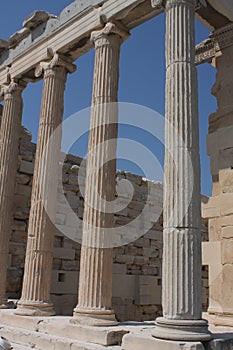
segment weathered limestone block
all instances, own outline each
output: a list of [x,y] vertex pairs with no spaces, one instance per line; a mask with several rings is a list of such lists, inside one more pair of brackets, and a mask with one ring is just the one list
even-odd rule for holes
[[59,259],[54,258],[53,261],[52,269],[55,270],[61,270],[62,262],[62,261],[63,260]]
[[202,217],[205,218],[215,218],[220,217],[220,208],[218,204],[219,202],[219,196],[213,196],[215,197],[210,197],[207,202],[203,203],[202,204]]
[[222,227],[222,238],[225,239],[223,238],[228,239],[233,239],[233,225],[231,226]]
[[55,219],[55,224],[64,225],[66,222],[66,215],[59,213],[57,213]]
[[50,14],[44,11],[36,11],[34,12],[28,16],[27,16],[23,22],[23,27],[32,30],[37,27],[41,24],[47,22],[49,18],[53,17],[55,17]]
[[30,184],[29,183],[31,179],[31,177],[25,174],[17,173],[16,176],[16,183],[24,185]]
[[22,208],[22,207],[24,208],[29,207],[30,199],[30,198],[25,196],[19,195],[15,195],[14,198],[14,202],[15,208]]
[[16,193],[18,195],[25,196],[29,198],[30,198],[31,194],[31,187],[21,184],[16,184],[15,194]]
[[222,168],[219,172],[219,181],[222,192],[223,193],[232,193],[233,191],[233,169],[229,168],[231,169],[226,169],[222,170]]
[[218,197],[219,201],[218,204],[220,208],[220,212],[221,216],[233,215],[233,205],[232,207],[233,200],[233,193],[225,193]]
[[128,255],[118,254],[115,259],[116,264],[117,263],[120,263],[133,264],[134,260],[134,256]]
[[73,260],[75,257],[75,251],[74,249],[64,248],[54,248],[53,254],[54,258],[60,258],[66,260]]
[[61,270],[70,271],[79,271],[80,269],[80,254],[78,259],[77,257],[77,260],[63,260],[64,258],[62,257],[62,261]]
[[25,245],[26,247],[26,243],[27,237],[26,231],[12,231],[11,240],[15,242],[23,242]]
[[229,232],[231,237],[228,239],[223,239],[221,243],[221,263],[225,265],[226,264],[232,264],[233,266],[233,233],[231,228],[231,232]]
[[[232,258],[228,260],[231,262],[228,265],[227,263],[223,266],[222,277],[222,296],[221,294],[222,300],[221,305],[223,313],[228,315],[233,313],[233,269]],[[231,255],[232,257],[232,253],[231,251]]]
[[[21,152],[31,152],[34,156],[36,152],[36,144],[31,142],[29,139],[21,138],[20,141],[20,154],[21,156]],[[21,135],[22,137],[22,132]]]
[[21,29],[12,35],[10,36],[9,41],[9,47],[12,48],[16,46],[17,46],[17,44],[29,35],[30,31],[28,28],[23,28]]
[[28,219],[29,213],[29,208],[16,208],[15,212],[14,210],[14,215],[15,219],[25,220]]
[[23,160],[22,160],[20,164],[20,169],[19,167],[20,172],[27,174],[32,175],[34,170],[34,163],[32,162],[27,161]]
[[140,305],[161,305],[161,294],[162,296],[161,289],[161,285],[159,285],[158,278],[153,275],[154,276],[140,276],[139,279],[139,298],[136,303]]
[[211,218],[213,219],[209,219],[209,240],[212,241],[219,241],[221,238],[221,218]]
[[138,175],[133,174],[126,172],[125,173],[125,178],[128,179],[128,180],[136,185],[139,185],[139,187],[142,183],[142,177]]
[[[220,263],[221,259],[221,242],[216,240],[216,241],[207,242],[203,242],[202,245],[202,261],[203,265],[209,265],[213,264]],[[214,251],[214,255],[213,253]]]
[[[18,266],[16,267],[12,267],[8,269],[7,277],[7,281],[6,290],[8,293],[7,293],[9,296],[9,298],[13,298],[18,299],[20,296],[22,279],[23,277],[23,270],[18,268]],[[16,291],[13,293],[10,291]],[[10,292],[8,292],[9,290]]]
[[52,273],[51,294],[77,294],[78,280],[79,276],[77,272],[78,271],[72,271],[58,270],[60,271],[53,270]]
[[69,176],[68,183],[72,185],[78,186],[77,185],[79,184],[78,177],[77,175],[72,174],[70,175]]
[[77,295],[76,293],[74,294],[62,294],[64,295],[51,294],[51,300],[53,303],[55,307],[55,310],[56,314],[61,315],[71,315],[74,307],[75,307],[77,299]]
[[232,148],[222,149],[220,150],[219,155],[219,165],[221,170],[227,169],[232,170],[233,164],[233,146]]
[[233,226],[233,215],[229,215],[227,216],[222,216],[220,219],[220,220],[222,227]]
[[149,266],[147,267],[143,267],[142,270],[143,274],[148,275],[156,276],[159,275],[159,270],[157,266]]
[[148,331],[143,331],[139,333],[130,333],[128,334],[123,337],[122,348],[124,350],[140,350],[145,348],[149,350],[155,349],[155,350],[159,349],[168,350],[182,350],[180,349],[189,350],[203,350],[205,349],[201,342],[196,342],[174,341],[168,341],[164,342],[163,340],[152,338],[151,334],[151,330],[146,330]]

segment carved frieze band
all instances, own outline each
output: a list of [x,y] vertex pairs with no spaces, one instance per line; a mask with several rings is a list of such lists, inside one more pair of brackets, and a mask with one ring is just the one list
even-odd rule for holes
[[196,46],[196,57],[195,61],[196,65],[203,64],[201,63],[209,62],[215,57],[217,53],[224,49],[233,45],[233,25],[232,23],[228,25],[211,33],[208,39],[202,42]]

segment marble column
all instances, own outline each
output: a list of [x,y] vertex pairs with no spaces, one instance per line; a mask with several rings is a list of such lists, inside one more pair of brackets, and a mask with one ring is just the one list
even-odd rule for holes
[[166,110],[165,133],[164,194],[164,218],[162,291],[163,317],[156,320],[156,327],[153,335],[158,338],[170,340],[205,341],[211,338],[206,320],[202,320],[201,277],[201,244],[200,173],[199,146],[198,117],[197,76],[195,65],[195,34],[194,25],[196,0],[166,0],[165,4],[166,20]]
[[50,62],[42,62],[36,70],[35,75],[39,76],[44,72],[44,81],[37,146],[32,191],[30,216],[29,220],[28,237],[22,293],[22,295],[15,313],[20,315],[37,316],[49,316],[55,314],[50,298],[51,278],[53,255],[54,226],[57,192],[59,162],[61,142],[61,131],[56,133],[56,137],[52,137],[53,133],[62,122],[63,111],[64,93],[67,74],[75,71],[75,66],[56,53]]
[[[117,107],[118,95],[119,65],[120,48],[121,44],[128,34],[123,31],[114,24],[108,22],[104,29],[92,33],[91,39],[95,46],[95,60],[91,117],[86,176],[86,182],[85,203],[83,225],[83,236],[81,254],[79,285],[78,304],[74,311],[74,318],[71,322],[99,326],[97,325],[107,326],[116,324],[115,314],[112,308],[112,259],[111,230],[114,226],[114,213],[106,207],[115,199],[116,148],[118,129],[118,111]],[[95,206],[99,201],[98,196],[106,202],[97,207]]]
[[6,282],[8,262],[9,244],[11,229],[13,218],[13,201],[14,195],[16,174],[18,165],[19,141],[23,107],[22,92],[26,85],[25,81],[13,81],[8,85],[4,85],[1,90],[1,93],[4,97],[4,104],[3,113],[1,121],[0,140],[0,267],[0,309],[8,307],[6,296]]

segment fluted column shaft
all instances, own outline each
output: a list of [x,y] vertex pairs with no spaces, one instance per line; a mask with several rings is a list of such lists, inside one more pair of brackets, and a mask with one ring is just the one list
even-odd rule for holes
[[194,19],[195,11],[195,0],[186,1],[167,1],[166,8],[166,52],[167,68],[166,101],[166,126],[165,143],[166,147],[164,177],[164,265],[163,312],[165,317],[173,319],[200,319],[202,311],[201,296],[201,243],[200,224],[201,220],[200,201],[200,175],[199,152],[198,124],[197,89],[197,75],[194,63],[195,53]]
[[163,286],[162,290],[163,318],[157,320],[157,328],[154,335],[165,339],[204,340],[209,337],[206,322],[202,320],[201,277],[201,246],[200,171],[199,148],[198,115],[197,77],[195,65],[195,36],[194,25],[196,0],[165,0],[166,22],[166,103],[165,140],[164,187],[164,221],[163,244]]
[[[95,60],[92,103],[91,117],[86,178],[85,206],[83,224],[83,235],[81,255],[79,286],[78,304],[74,312],[74,322],[79,322],[94,325],[110,325],[115,323],[115,316],[112,307],[112,255],[111,236],[110,229],[114,227],[114,212],[107,208],[109,203],[115,199],[116,149],[118,126],[118,112],[117,108],[118,92],[120,46],[126,34],[118,28],[114,24],[108,23],[104,29],[100,31],[92,33],[92,40],[95,46]],[[98,196],[105,201],[101,206]]]
[[19,82],[11,82],[9,85],[3,86],[1,92],[4,97],[4,104],[3,113],[1,121],[0,140],[0,267],[0,308],[7,308],[7,301],[5,296],[6,290],[6,283],[8,260],[10,235],[13,216],[13,199],[14,195],[16,174],[18,163],[20,129],[21,125],[23,104],[22,97],[22,92],[26,85],[23,81]]
[[50,301],[51,278],[53,254],[54,226],[56,203],[57,194],[58,174],[61,140],[61,131],[56,132],[55,138],[53,133],[62,122],[65,84],[67,73],[74,71],[75,67],[71,63],[67,63],[56,54],[50,62],[45,62],[40,64],[36,71],[38,77],[44,70],[44,82],[41,107],[39,128],[32,190],[31,205],[29,220],[28,237],[22,293],[21,299],[18,304],[18,308],[15,314],[26,315],[54,315],[53,306]]

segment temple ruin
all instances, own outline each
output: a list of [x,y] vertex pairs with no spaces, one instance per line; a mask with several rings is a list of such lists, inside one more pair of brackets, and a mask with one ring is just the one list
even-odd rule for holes
[[[42,11],[36,11],[24,20],[22,29],[10,37],[9,41],[0,40],[0,82],[3,105],[0,134],[0,334],[14,343],[15,349],[107,349],[173,349],[230,349],[233,345],[233,126],[232,84],[233,64],[233,5],[227,0],[88,0],[84,2],[76,0],[63,10],[58,17]],[[166,15],[166,110],[164,184],[148,181],[139,176],[124,172],[117,172],[117,179],[127,179],[134,185],[134,199],[117,215],[107,206],[114,201],[116,193],[116,142],[108,142],[117,139],[119,62],[121,45],[129,37],[131,30],[164,11]],[[62,122],[65,87],[67,76],[76,70],[74,62],[93,47],[95,51],[92,103],[90,118],[89,153],[84,172],[80,176],[82,159],[68,154],[62,166],[62,175],[59,181],[60,153],[62,135],[59,126]],[[216,68],[216,82],[211,91],[218,103],[218,110],[209,117],[209,133],[207,137],[207,152],[211,159],[211,171],[213,182],[212,198],[203,198],[201,207],[199,144],[196,65],[207,62]],[[144,207],[143,197],[150,195],[150,210],[155,213],[163,209],[163,213],[144,236],[126,245],[113,248],[111,228],[130,222]],[[29,82],[36,82],[43,79],[43,88],[37,146],[32,143],[30,133],[21,126],[23,107],[22,93]],[[195,47],[195,16],[211,30],[211,36]],[[62,196],[57,193],[59,182],[75,215],[82,218],[82,226],[77,227],[64,209]],[[69,239],[68,230],[82,233],[82,245]],[[80,192],[80,186],[85,186],[85,201]],[[132,232],[141,230],[132,225]],[[67,237],[60,232],[67,229]]]

